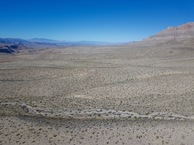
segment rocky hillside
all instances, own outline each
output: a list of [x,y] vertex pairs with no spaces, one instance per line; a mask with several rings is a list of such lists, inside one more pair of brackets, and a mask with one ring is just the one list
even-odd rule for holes
[[145,40],[147,41],[164,41],[175,40],[179,41],[177,40],[189,39],[194,38],[194,22],[192,22],[176,27],[169,27],[165,30],[153,36],[152,36]]
[[164,47],[173,48],[185,48],[190,50],[194,50],[194,22],[190,22],[176,27],[169,27],[161,32],[155,35],[151,36],[148,38],[138,42],[130,43],[128,44],[132,47],[143,47],[141,48],[150,47],[162,47],[164,50]]

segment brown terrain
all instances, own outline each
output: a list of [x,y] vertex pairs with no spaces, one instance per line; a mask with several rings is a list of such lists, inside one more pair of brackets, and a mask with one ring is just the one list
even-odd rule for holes
[[146,145],[151,144],[156,145],[169,144],[192,145],[194,141],[194,47],[194,23],[190,23],[176,27],[171,27],[156,35],[142,41],[126,45],[108,46],[80,46],[59,48],[37,49],[22,49],[17,52],[0,54],[0,144],[4,145],[27,144],[75,145],[80,144],[84,145],[127,144],[133,145],[142,144]]

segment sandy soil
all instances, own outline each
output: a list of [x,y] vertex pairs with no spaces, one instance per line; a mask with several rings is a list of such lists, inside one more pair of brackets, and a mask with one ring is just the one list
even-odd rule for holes
[[124,120],[58,120],[24,117],[9,117],[5,116],[0,118],[1,119],[0,128],[1,137],[0,142],[2,144],[7,144],[11,145],[20,144],[30,144],[37,145],[35,144],[46,145],[44,144],[69,145],[79,144],[88,145],[101,145],[109,144],[111,145],[116,144],[120,145],[127,144],[135,145],[139,144],[150,145],[148,144],[157,145],[168,144],[170,145],[175,144],[177,145],[188,144],[192,145],[194,141],[193,134],[194,136],[194,122],[186,121],[173,121],[139,120],[134,121]]
[[194,133],[194,55],[193,50],[167,47],[159,48],[152,47],[148,48],[123,46],[114,46],[112,47],[72,47],[61,49],[51,49],[39,51],[31,53],[25,53],[14,55],[0,55],[0,142],[1,145],[22,144],[109,144],[187,144],[192,145]]

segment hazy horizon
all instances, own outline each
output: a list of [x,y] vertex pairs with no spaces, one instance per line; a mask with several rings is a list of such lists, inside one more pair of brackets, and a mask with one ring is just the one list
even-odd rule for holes
[[39,40],[42,41],[40,40],[45,41],[43,40],[47,41],[51,41],[64,42],[100,42],[104,43],[102,42],[107,43],[122,43],[135,42],[133,41],[128,41],[124,42],[126,41],[120,42],[115,42],[117,41],[112,42],[106,41],[90,40],[74,40],[76,41],[70,40],[63,40],[48,38],[42,38],[38,37],[34,38],[30,38],[26,39],[27,38],[12,37],[0,37],[0,39],[19,39],[29,41],[35,41],[35,42]]
[[51,0],[33,1],[1,0],[2,7],[0,10],[0,24],[1,38],[19,38],[23,39],[42,38],[55,40],[78,41],[91,41],[114,42],[124,42],[139,41],[163,30],[170,26],[176,26],[193,21],[193,16],[189,14],[194,13],[194,9],[192,9],[193,2],[190,0],[181,0],[177,1],[173,0],[168,1],[168,0],[133,1],[121,0],[96,0],[92,1],[86,0],[79,1],[75,0],[70,1],[64,0],[65,1],[59,0],[55,1]]

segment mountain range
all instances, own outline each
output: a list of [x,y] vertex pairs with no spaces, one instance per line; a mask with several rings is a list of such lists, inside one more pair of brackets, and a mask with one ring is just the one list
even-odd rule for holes
[[7,53],[19,52],[20,50],[27,49],[31,49],[48,48],[57,48],[69,46],[98,46],[115,45],[119,45],[124,43],[112,43],[108,42],[94,41],[61,41],[49,39],[41,38],[36,38],[25,40],[26,39],[12,38],[0,38],[0,52]]
[[189,46],[189,47],[193,47],[194,43],[194,22],[190,22],[176,27],[169,27],[165,30],[155,35],[151,36],[148,38],[138,42],[128,43],[110,43],[106,42],[90,41],[61,41],[48,39],[42,38],[35,38],[27,40],[15,38],[0,38],[0,52],[7,53],[13,53],[18,52],[21,50],[29,49],[46,48],[52,48],[70,46],[97,46],[114,45],[127,44],[140,47],[141,46],[157,46],[168,45],[181,44]]

